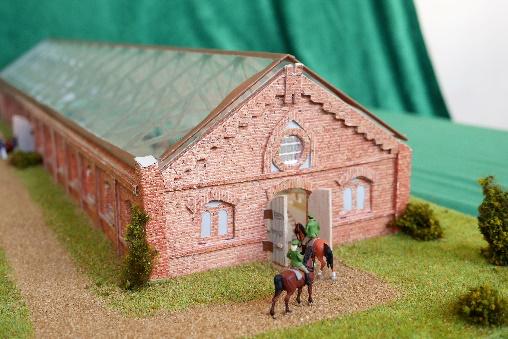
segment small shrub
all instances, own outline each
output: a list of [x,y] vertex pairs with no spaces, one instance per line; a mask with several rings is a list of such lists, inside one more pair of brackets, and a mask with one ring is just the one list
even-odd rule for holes
[[492,264],[505,266],[508,265],[508,192],[503,190],[500,186],[494,183],[494,177],[490,176],[479,180],[479,184],[482,186],[484,198],[479,207],[478,224],[480,231],[483,235],[484,239],[488,242],[489,246],[481,251]]
[[418,240],[432,240],[442,238],[443,232],[439,222],[429,204],[418,202],[410,202],[403,213],[389,225],[394,226],[399,228],[403,232]]
[[146,239],[146,225],[149,219],[148,215],[142,211],[139,207],[133,206],[131,210],[131,223],[127,226],[126,239],[128,248],[128,252],[125,258],[122,275],[122,287],[129,290],[138,289],[146,285],[149,280],[153,268],[156,252],[148,243]]
[[42,163],[42,159],[41,155],[35,152],[31,152],[15,151],[10,155],[9,159],[9,163],[13,166],[17,168],[22,169],[38,165]]
[[464,295],[459,299],[458,306],[458,312],[463,318],[472,323],[489,326],[494,325],[501,325],[507,322],[508,316],[508,302],[501,296],[499,292],[488,285],[484,285],[471,289],[468,293]]

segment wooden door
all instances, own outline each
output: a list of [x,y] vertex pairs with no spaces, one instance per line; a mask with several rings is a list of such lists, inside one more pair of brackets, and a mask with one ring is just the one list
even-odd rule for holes
[[320,238],[324,240],[328,244],[332,247],[333,243],[332,234],[332,210],[331,189],[317,189],[312,192],[309,197],[308,204],[308,214],[312,216],[319,222],[320,228]]
[[287,266],[288,262],[286,256],[288,249],[287,221],[288,217],[287,212],[287,195],[282,195],[280,196],[276,196],[271,202],[271,207],[273,215],[271,222],[271,238],[273,245],[273,261],[278,264],[285,266]]

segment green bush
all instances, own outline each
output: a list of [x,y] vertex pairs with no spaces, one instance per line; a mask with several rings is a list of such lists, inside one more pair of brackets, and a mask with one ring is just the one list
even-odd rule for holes
[[407,206],[404,212],[389,225],[394,226],[399,228],[403,232],[418,240],[432,240],[442,238],[443,232],[439,221],[434,214],[434,213],[429,204],[420,202],[410,202]]
[[479,207],[478,224],[480,231],[485,239],[489,244],[488,248],[483,249],[482,252],[492,264],[505,266],[508,265],[508,192],[503,190],[500,186],[494,183],[494,177],[490,176],[479,180],[479,184],[482,186],[484,198]]
[[122,287],[129,290],[138,289],[146,285],[149,280],[153,268],[156,252],[148,243],[146,239],[146,225],[149,219],[148,215],[142,211],[139,207],[133,206],[131,210],[131,223],[127,226],[126,239],[128,248],[128,252],[125,258],[122,275]]
[[35,152],[14,151],[9,158],[9,163],[14,167],[22,169],[38,165],[42,163],[42,159],[41,155]]
[[489,285],[482,285],[471,290],[460,298],[458,304],[458,313],[465,319],[470,322],[477,324],[490,326],[491,325],[501,325],[507,322],[508,316],[508,301],[502,297],[500,293]]

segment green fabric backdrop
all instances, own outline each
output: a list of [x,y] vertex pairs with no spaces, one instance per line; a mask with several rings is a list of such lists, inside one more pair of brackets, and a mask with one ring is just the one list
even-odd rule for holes
[[382,111],[374,111],[378,116],[395,128],[407,135],[410,146],[413,150],[413,166],[411,184],[411,194],[472,215],[477,215],[477,209],[483,198],[481,188],[477,182],[478,178],[494,174],[498,183],[508,189],[508,132],[504,131],[457,124],[445,119],[412,116],[407,114]]
[[23,1],[0,1],[0,69],[42,39],[49,37],[141,43],[243,50],[260,50],[291,53],[332,83],[366,106],[413,112],[423,115],[448,116],[420,31],[414,6],[411,0],[285,0],[212,0],[157,1],[153,0],[132,1],[116,0],[21,0]]

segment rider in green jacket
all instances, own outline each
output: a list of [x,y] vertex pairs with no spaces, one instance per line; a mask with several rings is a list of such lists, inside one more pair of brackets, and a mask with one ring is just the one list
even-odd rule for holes
[[307,268],[304,264],[303,262],[304,256],[299,252],[298,247],[300,243],[297,239],[293,239],[291,243],[291,247],[288,251],[287,256],[290,260],[290,266],[293,268],[298,269],[304,272],[305,274],[305,282],[308,286],[310,283],[310,279],[309,272]]
[[308,238],[305,244],[307,244],[314,239],[318,237],[320,232],[320,228],[319,223],[315,220],[313,216],[309,215],[308,218],[308,222],[306,226],[306,237]]

